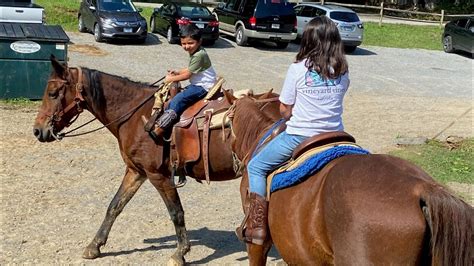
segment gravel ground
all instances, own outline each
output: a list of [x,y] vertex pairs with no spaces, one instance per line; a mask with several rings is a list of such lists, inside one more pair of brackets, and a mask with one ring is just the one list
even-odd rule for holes
[[[31,133],[36,111],[32,108],[13,109],[6,105],[0,105],[0,130],[1,165],[0,172],[1,227],[0,264],[63,264],[100,265],[123,264],[165,264],[176,248],[174,229],[159,195],[147,181],[115,222],[106,246],[102,248],[103,256],[93,261],[83,260],[80,255],[99,227],[109,203],[120,184],[124,169],[115,139],[106,131],[48,144],[38,143]],[[351,71],[351,87],[346,99],[345,120],[346,130],[354,135],[361,145],[374,152],[383,152],[396,148],[394,143],[397,138],[433,137],[442,131],[438,138],[443,139],[450,135],[472,137],[472,88],[473,67],[471,58],[434,51],[395,49],[372,47],[363,47],[348,57]],[[230,265],[245,265],[247,261],[244,245],[238,242],[233,231],[242,218],[238,189],[239,180],[203,185],[191,180],[180,191],[192,248],[186,259],[191,264]],[[168,45],[162,36],[150,35],[145,45],[95,43],[89,34],[67,33],[74,44],[69,46],[69,65],[83,66],[145,82],[153,82],[163,75],[167,69],[186,65],[187,56],[178,45]],[[266,44],[260,44],[255,47],[238,47],[227,39],[220,39],[215,46],[207,49],[218,72],[227,79],[226,88],[240,89],[251,88],[258,92],[274,88],[278,92],[288,67],[294,58],[299,45],[293,44],[285,51],[277,50]],[[272,250],[269,264],[274,265],[280,261],[277,251]],[[77,124],[89,120],[90,114],[82,114]],[[462,185],[460,189],[473,193],[472,186]]]

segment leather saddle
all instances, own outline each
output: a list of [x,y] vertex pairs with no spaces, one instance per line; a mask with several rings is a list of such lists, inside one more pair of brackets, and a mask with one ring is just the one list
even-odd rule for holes
[[[180,117],[179,122],[174,125],[171,137],[171,165],[177,170],[182,173],[186,173],[186,165],[190,163],[198,161],[201,157],[204,164],[205,175],[207,183],[210,183],[209,141],[210,131],[212,130],[224,128],[229,126],[229,120],[224,121],[225,115],[224,115],[231,105],[223,95],[221,90],[211,97],[202,99],[186,109]],[[201,132],[202,139],[199,137]]]

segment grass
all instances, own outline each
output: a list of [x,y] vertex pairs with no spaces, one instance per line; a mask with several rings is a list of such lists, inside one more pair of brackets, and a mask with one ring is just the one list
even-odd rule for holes
[[394,151],[390,152],[392,155],[406,159],[421,167],[437,180],[444,184],[451,182],[474,184],[474,138],[469,138],[458,143],[457,147],[450,150],[446,144],[438,141],[430,141],[426,144],[422,145],[418,145],[406,146]]
[[12,109],[32,108],[34,108],[38,107],[41,103],[41,101],[34,101],[30,100],[27,98],[12,98],[10,99],[1,99],[0,102],[0,106]]
[[[367,45],[387,47],[404,48],[414,48],[434,50],[442,50],[441,36],[443,29],[436,26],[426,26],[395,24],[383,24],[380,28],[376,22],[368,22],[364,23],[365,29],[363,45]],[[46,11],[46,18],[47,24],[54,25],[61,25],[65,31],[77,32],[77,15],[80,4],[80,0],[37,0],[36,3],[44,7]],[[144,10],[140,13],[145,17],[148,23],[154,8],[146,7],[140,7]]]
[[382,24],[382,26],[378,26],[378,23],[372,22],[368,22],[363,24],[365,28],[363,45],[367,45],[387,47],[404,48],[414,48],[434,50],[442,50],[442,45],[441,38],[443,31],[443,29],[436,26],[423,26],[399,24]]

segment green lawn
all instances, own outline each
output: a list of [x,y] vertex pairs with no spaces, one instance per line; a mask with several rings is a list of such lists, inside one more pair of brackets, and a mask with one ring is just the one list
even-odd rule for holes
[[435,50],[442,50],[442,45],[441,38],[443,29],[436,26],[423,26],[399,24],[390,24],[386,23],[381,26],[374,22],[363,23],[365,28],[363,45],[367,45],[387,47],[406,48],[417,48]]
[[470,138],[462,141],[457,148],[451,149],[444,143],[436,141],[430,141],[424,145],[413,145],[400,148],[389,153],[391,154],[411,161],[425,170],[438,181],[445,184],[451,182],[474,184],[474,138]]

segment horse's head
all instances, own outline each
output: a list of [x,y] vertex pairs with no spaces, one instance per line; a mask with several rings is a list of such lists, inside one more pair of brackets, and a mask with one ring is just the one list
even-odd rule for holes
[[57,133],[72,123],[73,118],[77,116],[83,109],[84,100],[82,94],[82,74],[79,67],[73,74],[66,64],[62,64],[56,60],[54,56],[50,56],[53,70],[49,77],[45,91],[42,100],[42,104],[37,115],[33,129],[33,133],[40,142],[50,142],[58,138]]

